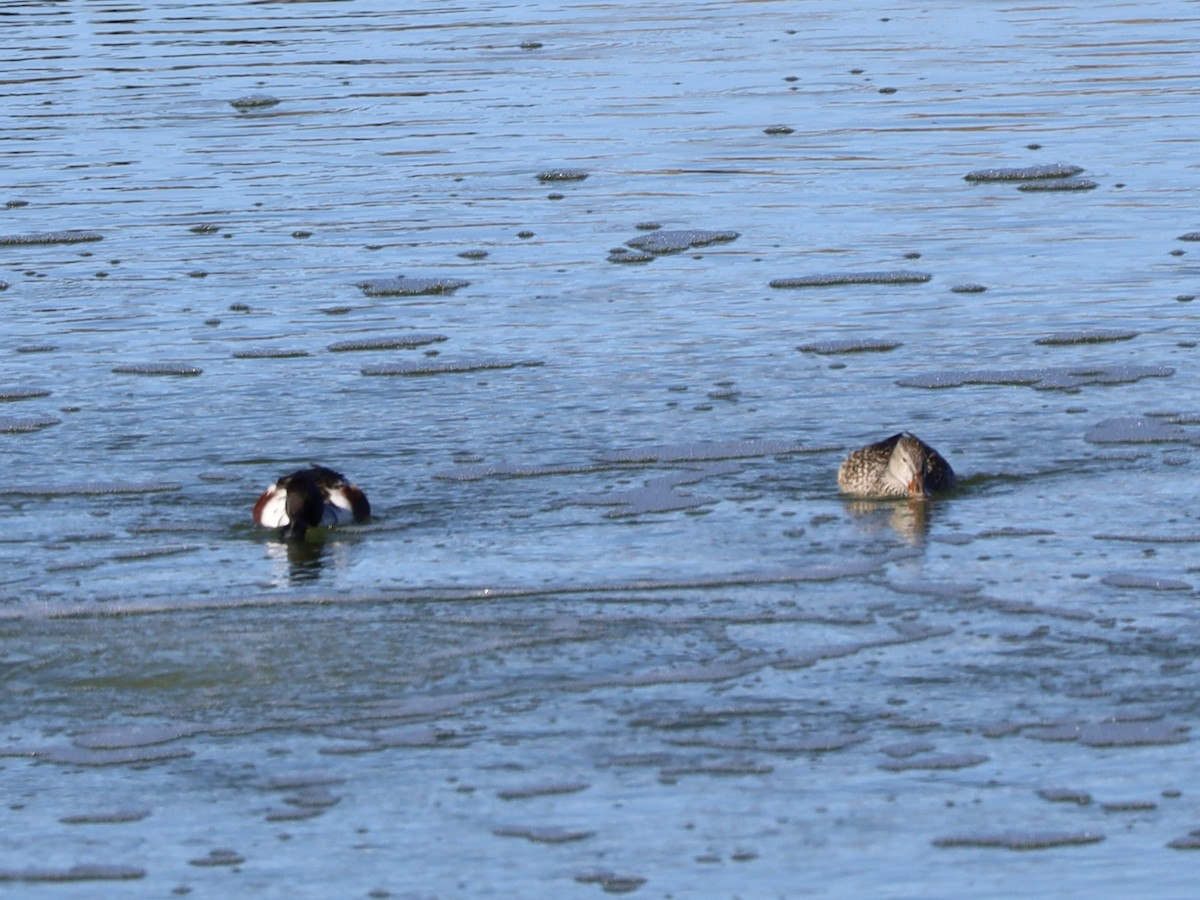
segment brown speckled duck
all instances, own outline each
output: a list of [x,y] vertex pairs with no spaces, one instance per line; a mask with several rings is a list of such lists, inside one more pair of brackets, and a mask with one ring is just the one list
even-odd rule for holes
[[937,451],[909,432],[903,432],[851,452],[839,467],[837,479],[839,488],[843,493],[857,497],[879,499],[900,498],[925,499],[936,493],[952,489],[957,481],[951,467]]

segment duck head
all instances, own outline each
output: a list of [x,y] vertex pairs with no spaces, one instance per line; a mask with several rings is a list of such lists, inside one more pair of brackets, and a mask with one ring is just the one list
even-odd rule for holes
[[913,499],[924,499],[932,496],[926,481],[932,464],[928,447],[912,434],[904,433],[896,443],[888,464],[888,475]]

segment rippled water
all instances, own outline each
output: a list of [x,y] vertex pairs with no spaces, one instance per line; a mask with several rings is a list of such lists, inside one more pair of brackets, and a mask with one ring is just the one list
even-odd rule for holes
[[[0,232],[0,447],[9,479],[0,488],[0,671],[4,672],[2,880],[58,897],[232,891],[244,896],[1010,896],[1014,882],[1044,894],[1189,896],[1199,820],[1190,732],[1197,719],[1196,512],[1196,220],[1195,5],[895,6],[715,2],[404,8],[365,2],[124,5],[8,3]],[[370,493],[375,518],[296,549],[248,521],[255,496],[278,475],[313,460],[341,469]],[[962,488],[925,508],[841,500],[833,476],[846,449],[911,428],[954,463]]]

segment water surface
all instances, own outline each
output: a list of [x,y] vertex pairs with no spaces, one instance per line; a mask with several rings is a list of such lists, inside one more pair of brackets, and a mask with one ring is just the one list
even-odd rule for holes
[[[1196,295],[1196,118],[1188,74],[1197,20],[1194,3],[1033,6],[710,3],[394,7],[365,1],[97,8],[18,3],[8,9],[0,235],[0,449],[10,478],[0,489],[4,811],[0,877],[50,897],[232,891],[245,896],[797,896],[1007,896],[1015,879],[1043,894],[1187,896],[1194,882],[1195,599]],[[277,476],[309,461],[338,467],[369,491],[376,517],[296,551],[248,522],[255,496]],[[953,462],[963,488],[928,506],[850,503],[837,496],[834,474],[844,451],[907,428]],[[1024,191],[1012,180],[967,180],[969,172],[1059,165],[1094,188]]]

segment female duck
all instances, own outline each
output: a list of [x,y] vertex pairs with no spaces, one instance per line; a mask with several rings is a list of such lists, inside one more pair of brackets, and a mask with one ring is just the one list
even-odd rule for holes
[[360,522],[370,517],[370,505],[364,493],[340,473],[326,467],[315,465],[280,478],[263,492],[254,506],[253,517],[254,523],[267,527],[282,528],[281,536],[287,541],[302,541],[309,527],[336,525],[344,521]]
[[909,432],[904,432],[851,452],[841,464],[837,477],[839,489],[844,493],[861,498],[892,498],[907,497],[915,499],[924,499],[936,493],[952,489],[957,481],[951,467],[937,451]]

